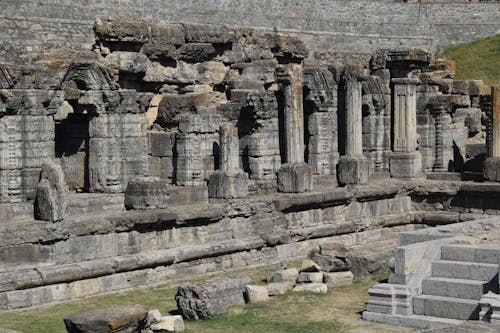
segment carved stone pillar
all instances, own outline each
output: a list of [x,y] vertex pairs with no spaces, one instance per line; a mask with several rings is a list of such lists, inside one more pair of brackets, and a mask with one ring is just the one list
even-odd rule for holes
[[345,122],[339,126],[344,126],[345,140],[345,155],[340,158],[338,172],[338,180],[340,185],[357,184],[367,184],[369,176],[369,164],[368,160],[363,154],[362,129],[362,86],[361,82],[363,73],[363,67],[359,65],[346,66],[343,80],[344,82],[344,95],[345,99],[344,112],[344,116]]
[[484,170],[485,178],[491,181],[500,181],[500,86],[495,86],[491,88],[492,108],[491,131],[491,143],[490,152],[491,156],[485,162],[485,166]]
[[303,104],[303,70],[301,65],[295,64],[286,64],[278,68],[278,79],[282,85],[284,101],[284,120],[286,153],[285,162],[278,172],[278,189],[282,192],[291,192],[295,193],[308,191],[312,190],[312,168],[304,162],[304,137]]
[[210,177],[208,186],[209,190],[209,196],[215,198],[242,198],[248,196],[248,176],[239,166],[239,144],[238,129],[230,123],[226,123],[220,127],[220,169],[215,171]]
[[422,170],[422,159],[421,155],[417,150],[417,132],[416,109],[416,85],[419,81],[415,79],[393,79],[394,89],[394,101],[393,105],[394,119],[393,127],[394,135],[394,139],[393,152],[390,157],[390,172],[392,177],[401,178],[411,178],[420,177]]

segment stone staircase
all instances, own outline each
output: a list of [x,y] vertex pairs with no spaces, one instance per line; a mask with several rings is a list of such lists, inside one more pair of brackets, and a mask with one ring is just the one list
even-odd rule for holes
[[482,296],[489,291],[498,292],[498,276],[500,252],[499,247],[486,247],[455,244],[451,245],[443,245],[441,249],[441,259],[432,262],[431,276],[422,280],[422,294],[413,298],[413,311],[415,315],[420,315],[461,320],[478,320],[480,308],[478,303]]

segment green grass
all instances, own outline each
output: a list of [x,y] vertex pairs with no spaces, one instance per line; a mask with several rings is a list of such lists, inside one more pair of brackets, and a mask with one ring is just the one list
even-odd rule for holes
[[[273,298],[267,302],[234,307],[229,310],[228,314],[204,321],[185,321],[187,333],[259,333],[263,332],[282,333],[330,333],[353,332],[373,333],[392,332],[411,332],[410,329],[395,327],[369,322],[365,322],[360,319],[360,314],[365,308],[368,288],[375,282],[368,283],[355,283],[351,286],[330,288],[327,294],[295,293],[291,291],[284,295]],[[70,315],[90,308],[116,304],[122,305],[129,304],[143,304],[148,306],[152,309],[157,308],[164,315],[176,311],[176,306],[174,298],[177,288],[171,285],[113,295],[90,298],[78,302],[58,305],[47,308],[16,313],[0,314],[0,327],[15,329],[25,333],[66,333],[63,322],[63,318]],[[265,273],[263,269],[243,272],[257,282],[262,280]]]
[[454,60],[457,65],[456,79],[465,80],[483,80],[484,85],[500,85],[500,34],[496,36],[484,39],[478,40],[468,44],[454,46],[446,49],[444,53],[446,58]]

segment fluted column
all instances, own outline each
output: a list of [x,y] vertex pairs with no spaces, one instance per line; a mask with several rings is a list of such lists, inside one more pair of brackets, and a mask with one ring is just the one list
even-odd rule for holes
[[500,181],[500,86],[495,86],[491,88],[492,112],[492,116],[490,130],[491,130],[490,137],[491,138],[490,143],[490,152],[491,156],[485,161],[484,173],[486,178],[492,181]]

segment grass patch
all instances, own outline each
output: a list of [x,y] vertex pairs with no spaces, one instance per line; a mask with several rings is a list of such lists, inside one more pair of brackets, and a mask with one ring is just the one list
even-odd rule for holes
[[[231,308],[227,314],[210,320],[202,321],[185,321],[187,333],[259,333],[263,332],[284,333],[323,333],[360,332],[366,333],[399,332],[414,332],[410,329],[379,324],[361,320],[361,313],[365,308],[368,288],[376,282],[369,283],[355,283],[351,286],[330,288],[327,294],[297,293],[291,291],[284,295],[278,296],[265,303],[248,304]],[[63,318],[70,315],[90,308],[115,304],[123,305],[128,304],[143,304],[152,308],[158,308],[164,315],[177,309],[174,298],[177,289],[173,284],[154,288],[106,296],[95,297],[73,303],[58,305],[47,308],[16,313],[0,314],[0,327],[16,329],[25,333],[65,333]],[[253,281],[261,281],[265,273],[263,268],[242,273],[252,277]]]
[[457,65],[456,79],[465,80],[483,80],[483,83],[490,86],[496,85],[500,85],[500,34],[493,37],[479,40],[466,44],[454,46],[446,49],[444,53],[446,58],[454,60]]

